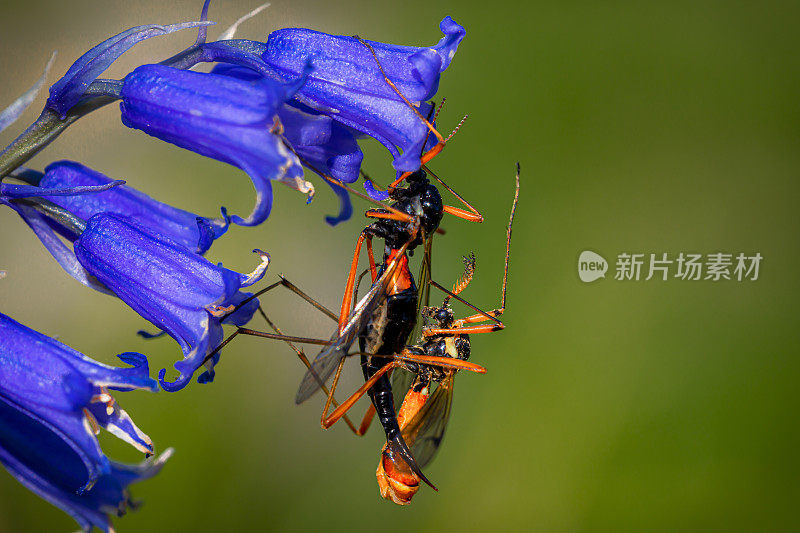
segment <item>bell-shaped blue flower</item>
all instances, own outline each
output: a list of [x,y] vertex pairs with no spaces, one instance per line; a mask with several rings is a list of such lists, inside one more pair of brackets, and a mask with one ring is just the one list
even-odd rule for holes
[[[260,305],[255,298],[230,315],[232,309],[251,295],[241,292],[240,288],[252,285],[262,278],[269,263],[269,255],[259,251],[263,262],[249,275],[240,274],[212,263],[183,246],[165,237],[153,233],[133,220],[110,213],[102,213],[89,218],[85,229],[74,243],[75,257],[87,274],[117,296],[144,318],[179,342],[185,357],[173,365],[180,374],[176,381],[169,382],[165,380],[166,369],[159,372],[159,380],[164,390],[175,391],[184,387],[209,353],[219,345],[223,337],[222,323],[246,324]],[[211,381],[214,375],[213,366],[218,358],[218,354],[205,363],[207,371],[198,379],[202,382]]]
[[[142,316],[178,342],[184,354],[184,359],[174,364],[181,376],[174,382],[164,381],[165,369],[160,372],[159,379],[164,390],[174,391],[183,388],[207,356],[222,341],[222,323],[243,325],[251,319],[259,304],[258,300],[238,290],[258,282],[262,278],[269,264],[269,255],[257,249],[262,261],[250,275],[243,275],[213,264],[192,250],[128,217],[106,212],[92,216],[87,222],[59,206],[37,199],[33,201],[27,198],[40,196],[39,188],[25,185],[9,186],[3,183],[0,187],[0,202],[9,206],[19,214],[65,271],[81,283],[98,291],[118,297]],[[48,188],[48,193],[76,194],[75,189],[83,189],[84,194],[95,194],[97,190],[107,189],[109,185],[61,190]],[[217,353],[205,363],[207,371],[197,379],[201,382],[213,381],[213,367],[220,357]],[[72,249],[64,242],[64,238],[74,243]]]
[[155,461],[146,461],[138,465],[129,465],[112,462],[103,454],[95,434],[101,426],[148,455],[153,453],[153,445],[110,394],[109,390],[126,391],[137,389],[157,390],[157,383],[150,378],[146,357],[137,353],[120,354],[120,359],[132,366],[128,368],[111,367],[97,362],[61,343],[29,328],[0,313],[0,460],[13,476],[36,494],[70,514],[86,532],[96,526],[105,531],[112,529],[107,513],[122,514],[130,501],[126,486],[156,474],[172,451],[168,451]]
[[[305,83],[295,94],[294,98],[344,124],[373,137],[383,144],[395,157],[393,165],[397,171],[412,171],[420,168],[420,154],[430,130],[385,81],[376,61],[366,46],[353,37],[334,36],[306,29],[280,29],[270,34],[262,57],[268,67],[280,78],[286,80],[296,78],[309,61],[313,68]],[[387,76],[407,99],[417,106],[423,101],[432,98],[438,89],[440,74],[448,67],[466,31],[448,16],[439,25],[445,36],[433,47],[415,47],[391,45],[369,41]]]
[[[283,129],[283,135],[303,164],[316,172],[330,176],[344,183],[353,183],[359,178],[363,154],[356,140],[355,133],[349,128],[291,98],[290,100],[276,111]],[[215,66],[213,73],[255,83],[263,79],[262,74],[246,67],[222,63]],[[327,182],[340,199],[340,213],[335,217],[326,217],[327,223],[334,225],[351,217],[352,207],[347,190]]]
[[[207,251],[215,239],[219,238],[227,229],[228,224],[225,218],[214,220],[202,217],[157,201],[145,194],[126,185],[121,185],[93,194],[50,196],[43,193],[43,197],[67,209],[75,215],[85,220],[98,213],[111,212],[130,217],[154,232],[164,235],[190,249],[202,254]],[[59,161],[46,166],[44,175],[39,182],[39,187],[46,189],[67,189],[73,187],[100,186],[113,183],[111,179],[100,173],[76,162],[68,161]]]
[[254,83],[215,74],[182,70],[161,65],[142,65],[124,78],[120,94],[122,119],[124,124],[186,149],[239,167],[251,177],[257,194],[255,209],[246,219],[234,215],[231,221],[243,225],[258,225],[268,217],[272,203],[271,181],[279,180],[302,192],[313,194],[313,186],[302,178],[302,168],[295,155],[284,146],[280,138],[272,132],[277,110],[295,91],[302,82],[302,67],[297,80],[283,85],[265,77]]

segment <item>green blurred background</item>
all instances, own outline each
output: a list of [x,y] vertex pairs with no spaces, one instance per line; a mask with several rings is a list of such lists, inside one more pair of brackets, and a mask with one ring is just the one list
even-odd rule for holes
[[[114,523],[119,531],[342,530],[530,529],[542,531],[740,530],[783,531],[797,527],[800,434],[797,428],[800,325],[797,320],[800,140],[798,2],[421,2],[385,3],[276,0],[267,11],[241,28],[238,36],[262,39],[273,29],[294,25],[400,44],[431,45],[439,39],[438,22],[450,13],[468,32],[439,90],[449,98],[439,125],[448,132],[466,112],[471,118],[432,166],[487,217],[481,226],[446,217],[434,254],[434,277],[448,286],[461,271],[460,256],[474,249],[478,257],[477,276],[465,295],[480,307],[494,307],[499,299],[504,237],[516,160],[522,164],[522,192],[515,226],[505,332],[473,337],[473,360],[490,369],[485,376],[460,375],[451,424],[441,452],[427,472],[441,492],[422,489],[411,506],[403,509],[380,499],[374,477],[383,436],[377,427],[359,440],[342,425],[325,432],[319,428],[320,398],[296,408],[292,400],[303,369],[286,346],[242,338],[226,350],[213,386],[192,385],[180,393],[123,393],[117,397],[161,449],[171,446],[177,451],[160,476],[134,488],[146,505]],[[0,310],[104,362],[129,349],[148,353],[153,374],[181,356],[171,339],[143,342],[134,332],[148,325],[113,298],[87,290],[64,274],[17,216],[6,209],[0,212],[0,268],[9,272],[0,285]],[[73,158],[172,204],[212,217],[223,204],[235,212],[249,212],[253,199],[248,178],[238,170],[175,148],[123,127],[113,106],[80,121],[31,163],[37,169],[59,158]],[[195,20],[201,2],[5,1],[0,8],[0,102],[9,102],[33,83],[53,48],[59,51],[50,83],[90,46],[131,25]],[[318,196],[309,207],[296,192],[276,185],[275,210],[267,223],[256,229],[234,227],[207,255],[237,271],[249,271],[256,261],[251,248],[267,249],[274,259],[267,280],[281,272],[329,306],[337,307],[365,204],[357,199],[354,220],[331,229],[322,220],[337,207],[327,187],[317,181]],[[616,281],[611,277],[586,285],[577,278],[576,257],[588,248],[612,261],[619,252],[760,252],[764,257],[758,282]],[[75,523],[0,471],[0,531],[71,531]],[[273,319],[290,334],[324,336],[332,330],[328,320],[289,295],[274,293],[261,300]],[[109,72],[118,78],[137,64],[164,58],[193,40],[189,32],[142,43]],[[366,169],[383,184],[391,177],[387,152],[373,143],[365,143]],[[257,2],[215,0],[210,16],[224,28]],[[106,435],[103,446],[113,458],[135,462],[139,455]],[[344,391],[358,384],[357,364],[350,364]],[[32,122],[43,101],[41,97],[23,119]],[[24,124],[0,136],[6,145]]]

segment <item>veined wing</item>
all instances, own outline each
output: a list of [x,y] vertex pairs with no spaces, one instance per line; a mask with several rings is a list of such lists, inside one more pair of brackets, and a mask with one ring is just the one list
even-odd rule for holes
[[418,293],[417,316],[417,322],[410,338],[412,343],[416,342],[422,338],[422,331],[423,321],[421,315],[422,308],[429,306],[430,292],[430,285],[432,262],[432,250],[433,234],[425,236],[423,243],[423,256],[417,278]]
[[347,354],[360,328],[353,327],[344,331],[342,335],[338,335],[338,329],[331,338],[331,344],[325,347],[316,357],[304,376],[295,398],[296,404],[301,404],[309,398],[329,380],[339,363]]
[[[295,399],[297,404],[302,403],[314,394],[330,378],[342,359],[347,356],[350,348],[360,332],[375,310],[385,297],[389,281],[399,265],[399,261],[395,259],[388,264],[384,272],[373,284],[368,292],[356,305],[341,333],[335,332],[331,339],[332,343],[321,350],[312,363],[311,368],[307,371],[302,380]],[[407,244],[400,250],[404,253]]]
[[397,368],[392,371],[391,382],[395,412],[399,412],[406,395],[415,381],[416,375],[402,368]]
[[409,446],[420,468],[424,468],[434,457],[442,441],[449,418],[452,405],[454,378],[455,372],[451,372],[437,387],[417,414],[402,430],[403,437]]

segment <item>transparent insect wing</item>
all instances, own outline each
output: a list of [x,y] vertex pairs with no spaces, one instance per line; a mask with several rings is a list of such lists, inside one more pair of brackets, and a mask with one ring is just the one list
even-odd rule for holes
[[403,436],[410,447],[415,458],[420,468],[425,468],[434,457],[442,442],[449,418],[452,406],[454,379],[455,372],[451,372],[438,386],[428,399],[425,405],[403,429]]
[[343,331],[339,335],[338,331],[331,337],[332,344],[321,350],[312,363],[311,368],[307,371],[302,380],[295,399],[296,404],[303,403],[317,391],[331,376],[341,360],[348,355],[349,350],[361,330],[385,297],[387,284],[399,264],[394,261],[376,281],[365,296],[360,300],[351,314]]
[[418,289],[419,294],[417,308],[417,316],[418,320],[410,338],[415,340],[422,340],[422,331],[423,321],[421,315],[422,310],[430,304],[430,285],[432,262],[432,250],[433,234],[428,235],[426,234],[423,241],[423,258],[421,262],[419,274],[417,277]]
[[397,368],[392,372],[391,381],[395,411],[399,412],[406,395],[412,386],[416,378],[415,374],[402,368]]
[[345,329],[341,336],[336,331],[331,338],[332,344],[326,347],[318,354],[305,374],[298,389],[295,400],[296,404],[300,404],[304,402],[320,389],[332,376],[340,361],[346,356],[360,329],[352,320],[347,326],[354,325]]

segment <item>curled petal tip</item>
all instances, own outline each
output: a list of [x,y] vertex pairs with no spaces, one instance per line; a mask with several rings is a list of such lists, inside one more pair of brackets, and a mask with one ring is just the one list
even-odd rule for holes
[[215,377],[215,373],[213,369],[212,370],[208,370],[204,372],[198,377],[197,382],[200,384],[208,384],[213,382]]
[[270,262],[271,258],[270,254],[260,249],[257,248],[253,250],[253,253],[257,254],[262,260],[267,262],[267,264]]
[[151,333],[145,330],[138,330],[137,335],[145,339],[152,339],[160,337],[166,334],[166,332],[162,330],[155,333]]
[[389,195],[388,191],[382,191],[375,188],[373,183],[369,180],[364,180],[363,185],[369,197],[375,200],[382,201],[388,199]]
[[148,369],[148,363],[147,359],[143,354],[136,352],[126,352],[124,353],[118,354],[118,358],[122,361],[130,365],[134,368],[141,368]]
[[227,229],[231,222],[231,217],[229,216],[227,208],[225,206],[221,206],[220,208],[221,218],[221,224],[227,231]]
[[182,374],[174,381],[170,382],[165,380],[166,373],[166,369],[160,369],[158,376],[158,380],[160,385],[162,389],[168,392],[175,392],[185,387],[188,382],[188,378]]
[[261,263],[255,268],[253,272],[246,276],[242,281],[241,286],[245,287],[254,284],[262,279],[270,263],[271,258],[269,254],[258,249],[254,249],[253,252],[259,255],[261,259]]

